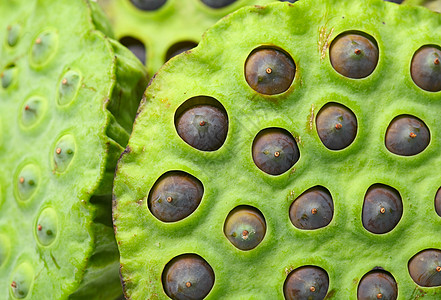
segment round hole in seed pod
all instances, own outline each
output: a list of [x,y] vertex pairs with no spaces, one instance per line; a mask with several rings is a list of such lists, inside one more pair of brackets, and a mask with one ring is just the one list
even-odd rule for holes
[[417,50],[412,59],[410,73],[411,71],[411,76],[415,84],[422,89],[428,91],[433,92],[437,92],[441,90],[441,50],[439,46],[431,45],[426,45]]
[[204,190],[202,183],[195,177],[183,171],[169,171],[161,176],[155,183],[149,194],[148,201],[148,206],[151,212],[155,217],[164,222],[172,222],[179,221],[185,218],[195,211],[199,204],[202,198]]
[[19,24],[15,24],[7,27],[7,43],[10,47],[14,47],[17,43],[20,35],[21,27]]
[[340,150],[349,146],[355,139],[357,132],[357,120],[355,115],[349,108],[337,103],[328,103],[321,108],[316,117],[316,126],[319,137],[322,142],[328,149],[335,150]]
[[162,282],[165,293],[173,300],[198,299],[203,299],[208,295],[214,284],[215,276],[213,269],[211,267],[203,258],[196,254],[184,254],[174,258],[166,265],[162,274]]
[[57,101],[59,105],[63,106],[67,105],[73,101],[76,97],[80,87],[82,78],[81,74],[74,70],[70,70],[65,72],[62,77],[58,85]]
[[165,62],[171,59],[171,58],[184,52],[190,50],[194,48],[198,45],[196,42],[190,41],[180,41],[182,42],[178,42],[172,45],[167,51],[165,59]]
[[437,214],[441,217],[441,189],[440,187],[437,191],[436,195],[435,196],[435,210]]
[[235,0],[202,0],[200,1],[209,7],[214,8],[222,8],[227,6],[237,1]]
[[152,11],[157,10],[163,6],[166,2],[168,0],[130,0],[131,3],[137,8],[141,10],[148,11]]
[[15,77],[16,77],[17,69],[15,65],[16,64],[9,64],[0,74],[0,76],[1,86],[5,89],[9,87],[13,82]]
[[46,30],[42,32],[35,38],[31,48],[30,57],[31,64],[35,66],[40,66],[44,65],[50,61],[55,54],[57,50],[58,46],[58,34],[53,30]]
[[254,90],[262,94],[269,95],[279,94],[289,89],[294,79],[296,71],[296,66],[290,55],[280,48],[261,47],[252,51],[245,63],[245,78],[250,87]]
[[430,139],[430,133],[428,128],[424,122],[418,118],[410,115],[401,115],[394,118],[388,126],[385,137],[385,145],[388,150],[393,153],[402,156],[410,156],[415,155],[421,152],[429,145]]
[[259,132],[253,141],[252,150],[253,161],[259,169],[268,174],[273,175],[279,175],[287,171],[299,160],[300,154],[297,144],[294,138],[287,130],[280,128],[267,128]]
[[40,214],[34,227],[35,234],[39,243],[44,246],[48,246],[52,244],[55,240],[57,236],[58,228],[57,230],[58,224],[58,219],[56,211],[52,208],[48,207],[43,209]]
[[23,126],[28,128],[36,125],[42,120],[47,108],[47,102],[45,98],[38,96],[32,96],[26,100],[21,109],[20,121]]
[[343,76],[356,79],[364,78],[370,75],[374,70],[378,62],[379,53],[377,44],[374,38],[364,33],[358,32],[344,32],[336,37],[332,42],[329,50],[331,63],[334,69]]
[[66,171],[73,159],[76,152],[76,145],[74,137],[70,134],[66,134],[59,138],[59,140],[55,143],[55,147],[53,149],[53,161],[54,171],[58,173],[62,173]]
[[286,279],[283,287],[285,299],[289,300],[306,299],[324,299],[327,293],[329,285],[329,278],[327,272],[321,268],[316,266],[302,266],[290,272]]
[[225,142],[228,131],[228,115],[221,103],[212,97],[206,96],[198,96],[189,99],[185,102],[176,110],[175,117],[175,126],[178,134],[186,143],[199,150],[204,151],[214,151],[220,148]]
[[125,36],[120,39],[120,43],[125,46],[145,65],[146,63],[146,49],[144,43],[139,40],[133,37],[129,36]]
[[421,286],[426,287],[432,287],[441,286],[441,250],[437,249],[427,249],[418,253],[411,258],[408,264],[409,273],[412,278],[414,282]]
[[259,210],[250,206],[243,205],[235,208],[229,213],[225,221],[224,228],[224,233],[228,240],[237,248],[245,251],[253,249],[263,240],[266,232],[266,225],[265,218]]
[[10,281],[9,285],[13,296],[17,299],[22,299],[27,297],[32,288],[33,283],[34,273],[32,266],[28,262],[23,262],[16,268]]
[[362,222],[365,229],[376,234],[383,234],[391,231],[397,225],[401,218],[403,213],[403,209],[402,198],[397,190],[389,186],[382,184],[375,184],[370,187],[365,195],[362,211]]
[[357,299],[360,300],[383,299],[388,299],[392,300],[397,299],[398,293],[398,289],[397,284],[393,276],[388,272],[383,270],[377,269],[378,270],[373,270],[364,275],[362,279],[360,280],[357,291]]
[[25,164],[17,173],[14,179],[14,183],[17,195],[19,200],[25,201],[29,200],[33,196],[37,190],[39,185],[40,179],[40,173],[39,169],[37,165],[31,164]]
[[334,210],[333,200],[329,190],[321,186],[315,186],[302,193],[291,205],[289,212],[289,216],[291,221],[294,226],[300,229],[311,230],[321,228],[326,226],[332,221]]

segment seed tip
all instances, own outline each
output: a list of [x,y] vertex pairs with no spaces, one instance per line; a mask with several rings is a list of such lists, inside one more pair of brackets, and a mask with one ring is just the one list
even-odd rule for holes
[[43,230],[42,229],[42,225],[38,224],[37,229],[39,231]]
[[277,150],[274,154],[275,157],[279,157],[280,156],[280,152],[278,151]]
[[37,38],[35,42],[37,44],[41,44],[42,41],[41,38]]
[[204,121],[200,121],[199,125],[202,126],[203,126],[207,123]]
[[412,132],[408,135],[412,138],[415,138],[417,135],[413,132]]
[[336,123],[335,126],[336,129],[338,130],[342,128],[342,124],[340,123]]
[[169,196],[170,197],[167,197],[166,201],[167,199],[167,202],[171,203],[173,200],[173,198]]
[[361,50],[359,49],[355,49],[354,52],[357,56],[358,55],[361,53]]
[[59,146],[56,150],[56,153],[59,154],[63,151],[62,150]]
[[186,282],[186,287],[189,288],[192,286],[191,282]]
[[315,292],[316,290],[317,289],[313,286],[311,286],[310,289],[311,292]]
[[383,297],[384,296],[380,293],[377,294],[377,299],[382,299]]
[[271,74],[272,73],[272,69],[268,67],[266,70],[266,72],[267,74]]

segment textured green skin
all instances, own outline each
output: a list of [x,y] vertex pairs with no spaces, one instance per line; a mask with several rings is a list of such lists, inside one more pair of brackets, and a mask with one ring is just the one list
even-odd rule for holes
[[[381,266],[392,274],[398,283],[399,299],[440,299],[441,288],[425,288],[417,286],[409,275],[407,265],[410,258],[424,248],[441,248],[439,236],[441,221],[434,208],[434,197],[441,183],[440,129],[441,94],[423,91],[414,84],[410,75],[410,63],[414,52],[425,44],[440,44],[441,16],[421,7],[402,6],[378,0],[366,1],[329,0],[324,2],[309,0],[292,4],[278,3],[262,7],[244,8],[222,20],[209,30],[197,48],[170,61],[157,73],[142,102],[129,144],[118,165],[114,187],[114,226],[121,256],[121,273],[124,280],[126,296],[132,299],[167,299],[162,287],[161,274],[164,266],[174,257],[184,253],[195,253],[203,257],[215,271],[215,284],[207,299],[283,299],[283,284],[289,271],[300,266],[312,264],[324,268],[330,276],[328,299],[355,299],[359,280],[374,267]],[[197,95],[213,96],[223,104],[229,116],[230,124],[226,142],[217,152],[203,152],[192,148],[177,135],[174,123],[174,111],[186,100]],[[201,204],[192,215],[176,223],[162,223],[149,212],[146,199],[155,181],[164,173],[171,170],[184,170],[203,182],[205,190]],[[244,62],[253,49],[266,44],[273,44],[287,51],[297,63],[296,77],[290,89],[281,95],[261,96],[249,87],[244,78]],[[328,44],[339,34],[348,30],[358,30],[373,35],[379,46],[379,64],[371,75],[363,79],[348,79],[337,73],[330,64]],[[288,129],[299,141],[300,159],[291,170],[279,176],[268,175],[256,168],[251,155],[251,145],[256,134],[262,129],[273,126]],[[374,183],[388,184],[401,193],[404,209],[402,219],[392,232],[381,235],[372,234],[363,228],[361,218],[362,203],[367,189]],[[347,148],[340,151],[330,151],[321,143],[315,128],[314,117],[321,107],[331,101],[342,103],[356,114],[359,126],[356,140]],[[314,231],[305,231],[295,228],[289,220],[289,207],[296,197],[315,185],[321,185],[329,189],[335,205],[334,218],[328,226]],[[383,140],[389,122],[399,114],[412,114],[424,120],[431,132],[431,142],[424,152],[412,157],[397,156],[387,151]],[[251,205],[262,211],[267,223],[267,232],[261,244],[251,251],[243,252],[234,247],[223,235],[224,221],[230,211],[238,205]]]
[[439,13],[441,13],[441,0],[406,0],[402,3],[404,4],[413,5],[421,5],[426,7],[430,9]]
[[261,5],[273,2],[275,0],[238,0],[234,3],[223,8],[215,9],[208,7],[199,0],[169,0],[159,10],[153,11],[143,11],[138,9],[128,0],[98,0],[98,2],[103,8],[111,22],[117,39],[127,36],[131,36],[143,42],[146,48],[146,63],[148,72],[150,76],[156,73],[159,68],[164,64],[167,50],[173,45],[178,42],[187,41],[199,42],[204,32],[218,20],[228,14],[244,6],[248,5],[257,4]]
[[[141,64],[130,52],[98,30],[108,28],[95,3],[84,0],[79,1],[23,0],[0,0],[0,74],[9,64],[15,64],[16,72],[10,85],[6,88],[0,86],[0,161],[2,169],[0,176],[0,299],[14,299],[11,284],[14,279],[14,270],[24,261],[32,285],[26,299],[112,299],[122,292],[118,276],[118,252],[114,238],[111,220],[111,189],[114,166],[127,141],[138,103],[146,84],[146,74]],[[44,65],[32,66],[30,50],[35,44],[37,34],[49,28],[58,34],[58,46]],[[69,68],[81,74],[82,80],[76,95],[70,104],[63,106],[57,105],[57,96],[62,77]],[[57,224],[55,239],[45,246],[37,241],[37,222],[40,212],[47,207],[53,208],[56,213],[55,222],[41,224]],[[56,141],[67,132],[74,137],[74,153],[69,165],[60,173],[54,162]],[[20,194],[17,190],[20,167],[32,162],[36,167],[28,169],[40,175],[31,198],[25,201],[19,200]],[[19,120],[25,109],[25,103],[30,96],[38,96],[46,101],[44,113],[36,124],[29,126]],[[7,26],[19,23],[22,28],[14,48],[7,44]]]

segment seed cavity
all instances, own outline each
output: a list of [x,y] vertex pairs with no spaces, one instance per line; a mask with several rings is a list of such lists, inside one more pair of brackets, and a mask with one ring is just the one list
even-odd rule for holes
[[141,62],[144,66],[146,63],[146,48],[143,42],[133,37],[129,36],[125,36],[120,39],[120,43],[128,48]]
[[441,286],[441,250],[437,249],[427,249],[418,253],[411,258],[408,264],[409,273],[415,283],[421,286],[426,287],[432,287]]
[[441,51],[439,46],[431,45],[426,45],[417,50],[412,59],[410,72],[412,79],[417,86],[424,90],[431,92],[437,92],[441,90],[441,65],[439,64],[441,56]]
[[229,213],[225,221],[224,228],[224,233],[228,240],[237,248],[241,250],[246,251],[253,249],[259,245],[265,236],[266,230],[266,225],[265,218],[259,210],[250,206],[243,205],[235,208]]
[[48,246],[52,244],[55,240],[57,236],[58,231],[57,226],[58,228],[58,219],[56,211],[52,207],[48,207],[43,209],[37,219],[37,222],[35,228],[35,234],[39,243],[44,246]]
[[294,138],[287,130],[280,128],[267,128],[259,132],[256,136],[253,142],[252,151],[253,160],[257,167],[264,172],[271,175],[279,175],[289,170],[300,158],[300,153],[296,142]]
[[373,184],[368,190],[365,196],[362,211],[362,222],[365,229],[375,234],[382,234],[392,231],[401,219],[403,212],[402,198],[397,190],[389,186],[382,184]]
[[202,151],[214,151],[219,149],[224,143],[226,139],[229,125],[228,116],[224,108],[220,102],[213,98],[208,96],[198,96],[189,99],[182,104],[176,111],[175,116],[175,126],[178,134],[186,143],[195,148]]
[[23,262],[17,267],[13,273],[12,280],[11,278],[10,285],[11,293],[15,299],[22,299],[27,297],[31,290],[33,285],[34,271],[31,265],[27,262]]
[[70,165],[73,159],[76,152],[76,144],[75,139],[72,134],[67,134],[58,139],[55,145],[53,152],[53,170],[58,173],[62,173],[66,171]]
[[382,270],[373,270],[364,275],[362,279],[360,280],[357,291],[357,299],[360,300],[383,299],[388,299],[392,300],[397,299],[398,291],[397,283],[394,278],[389,272]]
[[215,276],[213,269],[211,267],[203,258],[196,254],[183,254],[172,259],[165,267],[162,274],[162,282],[165,293],[172,299],[203,299],[208,295],[214,284]]
[[22,107],[21,112],[20,120],[23,127],[30,128],[36,126],[43,118],[46,112],[47,108],[47,101],[45,98],[38,96],[30,96],[24,103]]
[[7,28],[7,43],[10,47],[14,47],[17,43],[19,39],[21,28],[22,27],[18,24],[12,24],[14,25],[9,25]]
[[24,201],[28,201],[35,193],[39,186],[40,180],[40,171],[36,164],[28,164],[24,166],[20,169],[15,178],[15,191],[18,199]]
[[186,51],[190,50],[194,48],[199,44],[193,41],[181,41],[174,44],[167,50],[165,58],[165,62],[166,62],[172,58]]
[[437,191],[436,195],[435,196],[435,210],[437,214],[441,217],[441,186]]
[[336,71],[345,77],[357,79],[364,78],[370,75],[376,67],[378,62],[379,53],[377,44],[374,38],[364,33],[358,32],[345,32],[336,37],[332,42],[329,51],[331,64]]
[[331,102],[322,107],[318,113],[316,119],[316,126],[319,137],[323,144],[330,150],[341,150],[349,146],[355,139],[357,132],[358,126],[356,117],[350,109],[340,104]]
[[233,3],[237,1],[235,0],[201,0],[204,4],[211,8],[215,8],[216,9],[225,7],[232,4]]
[[35,39],[33,44],[31,48],[30,56],[30,60],[31,64],[35,67],[40,67],[47,64],[55,55],[57,51],[58,45],[58,33],[54,30],[45,30],[38,35]]
[[204,192],[203,184],[195,177],[183,171],[169,171],[161,176],[155,183],[149,194],[148,201],[148,208],[155,217],[164,222],[174,222],[179,221],[187,217],[196,210],[200,203]]
[[130,0],[131,3],[137,8],[144,11],[152,11],[160,9],[166,2],[168,0]]
[[385,145],[388,150],[393,153],[402,156],[412,156],[420,153],[430,144],[430,131],[424,122],[420,119],[414,116],[408,115],[401,115],[394,118],[388,126],[385,137]]
[[309,189],[299,196],[291,205],[289,211],[289,216],[292,223],[296,228],[307,230],[312,230],[321,228],[326,226],[332,221],[334,210],[333,200],[329,190],[321,186],[316,186]]
[[1,86],[5,89],[12,85],[13,82],[17,75],[17,69],[14,64],[11,64],[5,68],[0,74]]
[[64,106],[70,104],[76,97],[80,87],[82,78],[81,74],[73,70],[68,70],[63,76],[59,84],[58,92],[57,97],[57,102],[60,106]]
[[296,70],[296,66],[292,58],[283,50],[276,48],[261,48],[254,49],[248,57],[245,64],[245,78],[250,87],[259,93],[267,95],[273,95],[282,93],[289,89],[294,79]]
[[325,299],[329,286],[329,277],[326,271],[319,267],[315,266],[302,266],[290,272],[285,281],[284,286],[284,295],[285,299],[289,300],[308,299]]

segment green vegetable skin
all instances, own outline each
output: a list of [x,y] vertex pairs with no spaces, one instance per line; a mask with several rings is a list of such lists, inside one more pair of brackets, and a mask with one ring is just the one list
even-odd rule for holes
[[0,299],[112,299],[122,292],[118,276],[118,252],[114,238],[110,215],[113,174],[117,159],[126,145],[139,101],[146,84],[146,74],[138,60],[126,49],[99,30],[104,30],[110,35],[109,27],[95,3],[88,1],[44,1],[0,0],[0,72],[1,76],[0,95],[0,164],[2,168],[0,179]]
[[167,0],[165,4],[157,10],[147,11],[142,11],[135,6],[128,0],[97,0],[107,14],[114,29],[116,38],[120,40],[121,38],[129,36],[137,39],[145,45],[146,49],[146,64],[149,75],[152,76],[165,62],[168,50],[177,43],[182,42],[192,42],[197,44],[206,30],[222,17],[244,6],[256,4],[264,5],[275,1],[273,0],[238,0],[227,6],[220,8],[212,8],[207,6],[200,0]]
[[[301,266],[312,265],[325,269],[329,277],[328,299],[356,299],[359,280],[374,267],[382,267],[392,275],[398,284],[398,299],[439,299],[441,287],[420,287],[409,276],[408,261],[423,249],[441,248],[441,241],[438,237],[441,221],[434,208],[434,197],[441,183],[440,165],[441,103],[440,92],[425,92],[413,82],[410,73],[410,63],[415,52],[423,45],[440,45],[441,17],[425,8],[404,6],[378,0],[367,1],[309,0],[293,4],[283,3],[244,8],[223,19],[208,31],[197,48],[171,60],[159,71],[146,92],[127,148],[118,165],[114,187],[114,226],[121,257],[121,270],[125,294],[131,299],[167,299],[161,280],[162,272],[169,261],[182,254],[193,253],[205,259],[215,272],[215,284],[206,299],[283,299],[283,284],[289,272]],[[222,148],[211,152],[197,150],[181,139],[175,128],[175,112],[186,100],[201,95],[214,97],[224,106],[229,118],[228,134]],[[180,221],[168,223],[159,220],[149,211],[147,200],[154,183],[162,174],[174,170],[187,172],[199,180],[205,188],[201,203],[193,213]],[[245,80],[244,65],[251,52],[262,45],[274,45],[289,54],[296,64],[295,78],[290,88],[281,94],[264,96],[252,89]],[[339,34],[348,31],[362,32],[374,37],[379,49],[379,62],[370,76],[360,79],[353,79],[342,76],[333,69],[329,57],[329,45]],[[254,138],[261,130],[270,127],[279,127],[288,130],[298,141],[300,158],[290,170],[278,176],[267,175],[254,164],[251,152]],[[377,183],[387,185],[397,190],[402,197],[403,213],[398,225],[386,234],[374,234],[364,228],[362,222],[362,206],[368,188]],[[343,150],[333,151],[325,147],[317,134],[315,120],[318,111],[328,102],[337,102],[349,108],[357,117],[358,129],[354,142]],[[289,209],[294,200],[305,191],[318,184],[329,190],[334,204],[334,215],[328,226],[314,230],[302,230],[294,227],[289,218]],[[224,223],[230,211],[240,205],[247,205],[257,208],[265,218],[267,228],[263,241],[251,251],[241,251],[230,243],[223,233]],[[430,143],[425,150],[415,156],[399,156],[388,151],[385,145],[386,130],[393,119],[402,114],[413,115],[424,121],[430,131]]]

